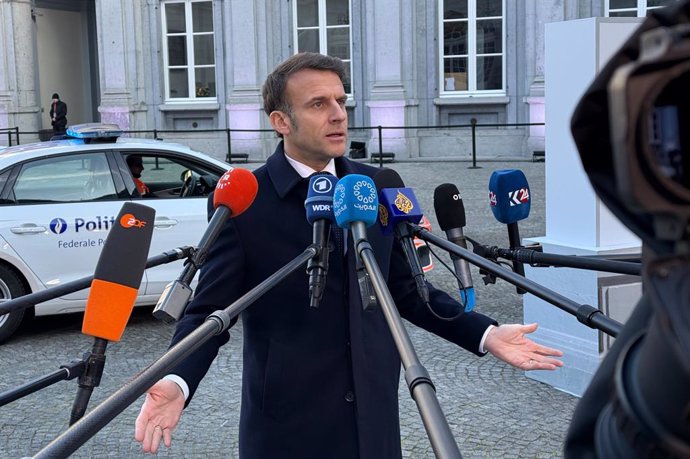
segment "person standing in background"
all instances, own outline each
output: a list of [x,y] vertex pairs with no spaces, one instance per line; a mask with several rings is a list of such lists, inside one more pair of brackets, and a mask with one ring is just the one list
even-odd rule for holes
[[50,113],[51,123],[53,130],[54,135],[61,135],[65,134],[67,122],[66,113],[67,115],[67,105],[62,101],[57,93],[53,93],[52,97]]

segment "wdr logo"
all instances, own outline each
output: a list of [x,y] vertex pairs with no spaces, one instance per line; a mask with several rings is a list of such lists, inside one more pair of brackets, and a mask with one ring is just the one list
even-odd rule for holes
[[67,229],[67,223],[64,219],[60,218],[54,218],[50,223],[49,227],[51,231],[55,234],[60,234],[64,233]]

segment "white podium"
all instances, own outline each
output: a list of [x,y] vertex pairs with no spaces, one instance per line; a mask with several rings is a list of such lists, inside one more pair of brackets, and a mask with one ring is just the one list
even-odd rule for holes
[[[546,178],[546,236],[523,241],[541,243],[545,252],[567,255],[630,253],[640,251],[640,240],[618,221],[597,197],[582,166],[570,129],[572,114],[583,93],[607,61],[639,25],[643,18],[590,18],[579,20],[546,24],[545,76]],[[533,338],[540,343],[564,350],[564,367],[554,372],[541,371],[527,372],[528,377],[547,383],[568,393],[582,395],[610,342],[608,336],[578,322],[576,317],[527,293],[524,297],[524,323],[538,322],[540,326]],[[623,323],[640,297],[641,287],[638,277],[567,268],[534,268],[525,266],[527,277],[577,302],[599,307],[604,313]]]

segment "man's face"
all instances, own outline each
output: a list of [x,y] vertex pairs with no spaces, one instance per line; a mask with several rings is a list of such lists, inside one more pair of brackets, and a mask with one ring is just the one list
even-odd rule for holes
[[298,72],[289,77],[286,87],[286,98],[291,107],[291,114],[273,112],[281,114],[278,119],[270,118],[275,129],[283,135],[285,151],[291,157],[317,170],[321,170],[333,158],[342,156],[346,152],[347,129],[347,113],[345,108],[346,96],[342,82],[335,72],[306,69]]
[[53,98],[52,101],[52,103],[56,103],[59,99],[55,98]]
[[130,165],[130,169],[132,173],[133,177],[138,179],[141,178],[141,174],[144,169],[143,164],[135,162]]

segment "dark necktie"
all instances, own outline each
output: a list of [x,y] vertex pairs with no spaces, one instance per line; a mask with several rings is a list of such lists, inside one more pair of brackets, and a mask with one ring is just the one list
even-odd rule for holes
[[334,224],[332,228],[334,239],[338,252],[341,256],[345,254],[344,241],[344,236],[343,229],[339,227]]

